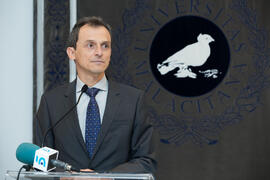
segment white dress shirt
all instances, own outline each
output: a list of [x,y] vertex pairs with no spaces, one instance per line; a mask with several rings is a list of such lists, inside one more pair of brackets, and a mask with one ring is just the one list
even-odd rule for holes
[[[102,122],[102,121],[105,109],[108,92],[108,82],[106,76],[104,75],[102,79],[97,83],[93,86],[94,87],[100,89],[95,98],[97,102],[99,109],[101,124]],[[83,138],[85,141],[85,131],[86,117],[88,104],[90,100],[90,97],[85,93],[83,93],[81,97],[80,101],[77,106],[77,113],[78,115],[79,123]],[[81,92],[81,89],[84,85],[84,83],[80,80],[78,76],[77,75],[76,90],[76,103],[78,100],[79,96]],[[93,88],[92,87],[88,87],[91,88]]]

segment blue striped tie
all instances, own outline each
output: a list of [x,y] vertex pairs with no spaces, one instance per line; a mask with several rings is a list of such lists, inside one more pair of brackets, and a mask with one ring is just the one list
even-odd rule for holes
[[87,89],[86,94],[90,96],[90,100],[88,105],[86,117],[85,138],[86,145],[89,155],[90,159],[92,157],[95,147],[99,131],[100,131],[101,124],[100,119],[100,115],[98,105],[95,98],[99,90],[100,89],[94,88]]

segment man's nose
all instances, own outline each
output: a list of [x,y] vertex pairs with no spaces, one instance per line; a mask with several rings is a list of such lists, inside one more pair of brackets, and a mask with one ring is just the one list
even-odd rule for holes
[[95,54],[98,56],[102,56],[102,52],[103,54],[101,46],[98,45],[95,51]]

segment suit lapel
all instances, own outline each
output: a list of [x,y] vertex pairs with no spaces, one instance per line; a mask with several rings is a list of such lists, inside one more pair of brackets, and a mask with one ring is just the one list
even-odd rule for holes
[[97,142],[92,158],[92,160],[98,151],[109,129],[111,123],[114,118],[115,113],[117,109],[118,106],[119,108],[120,98],[120,94],[119,89],[115,83],[110,81],[109,83],[109,87],[106,105],[101,127],[100,132],[98,136]]
[[[79,143],[81,147],[87,156],[88,156],[88,154],[82,134],[80,127],[77,113],[77,109],[76,108],[71,112],[70,117],[71,123],[68,124],[70,124],[70,128],[71,130],[78,140]],[[71,107],[75,105],[76,101],[76,78],[70,85],[65,93],[65,97],[69,100],[68,101],[66,109],[70,109]]]
[[[97,142],[93,155],[91,159],[95,158],[94,157],[98,151],[106,135],[107,134],[111,123],[114,118],[117,107],[119,107],[119,104],[121,100],[120,96],[120,92],[118,87],[116,83],[109,81],[109,87],[106,105],[101,127],[100,132],[98,136]],[[88,157],[89,157],[85,143],[83,139],[81,130],[79,125],[78,114],[77,116],[77,111],[76,109],[71,112],[70,117],[71,123],[69,128],[77,139],[81,147],[87,156]],[[76,80],[74,80],[70,85],[64,94],[67,99],[67,102],[66,109],[70,109],[76,102],[76,90]]]

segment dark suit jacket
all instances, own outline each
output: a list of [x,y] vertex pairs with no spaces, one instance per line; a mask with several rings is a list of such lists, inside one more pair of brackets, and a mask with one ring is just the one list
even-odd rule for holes
[[[143,105],[142,91],[131,87],[114,82],[109,81],[109,87],[106,106],[100,132],[97,141],[94,153],[90,160],[88,154],[79,124],[76,108],[60,123],[56,126],[46,139],[45,145],[57,150],[59,150],[59,159],[81,169],[88,168],[98,171],[115,172],[154,173],[156,166],[156,162],[154,158],[153,140],[152,136],[153,132],[153,128],[146,120]],[[58,121],[76,102],[76,97],[75,93],[76,87],[76,80],[71,83],[61,86],[53,90],[43,94],[40,104],[36,119],[34,143],[40,145],[46,130]]]

